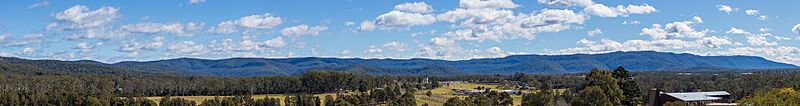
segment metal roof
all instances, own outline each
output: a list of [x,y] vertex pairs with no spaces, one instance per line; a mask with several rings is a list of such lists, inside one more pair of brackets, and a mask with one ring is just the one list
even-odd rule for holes
[[664,93],[670,96],[674,97],[683,101],[700,101],[711,100],[715,100],[724,99],[722,98],[717,96],[726,96],[731,94],[725,91],[713,91],[711,92],[693,92],[673,93]]

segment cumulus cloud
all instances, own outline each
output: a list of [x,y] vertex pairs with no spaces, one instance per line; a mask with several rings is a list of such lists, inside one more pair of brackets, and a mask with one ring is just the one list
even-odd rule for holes
[[282,37],[278,37],[268,40],[264,41],[264,45],[268,47],[277,48],[283,47],[287,44],[286,43],[283,39]]
[[724,12],[728,13],[728,14],[735,9],[730,6],[726,5],[717,5],[718,10]]
[[42,7],[48,6],[50,5],[49,1],[43,1],[41,2],[40,2],[33,4],[29,6],[28,5],[28,9],[32,9]]
[[189,4],[197,4],[202,3],[207,1],[205,0],[188,0],[189,2]]
[[28,47],[26,48],[25,48],[20,52],[23,54],[30,55],[28,54],[33,54],[36,50],[32,48]]
[[179,36],[194,36],[195,33],[201,30],[205,25],[205,23],[201,23],[197,24],[192,22],[185,24],[176,23],[168,24],[146,22],[144,23],[129,24],[127,25],[121,26],[121,29],[133,33],[157,34],[160,33],[168,33],[173,34]]
[[284,36],[293,37],[298,37],[308,35],[315,36],[319,34],[321,32],[326,30],[328,28],[325,26],[317,26],[309,27],[308,25],[302,24],[304,25],[299,25],[286,28],[284,28],[281,32]]
[[752,33],[745,31],[745,30],[733,27],[724,33],[729,34],[740,34],[745,35],[749,35]]
[[433,45],[440,46],[455,46],[457,45],[455,41],[454,40],[442,37],[437,37],[430,39],[430,43]]
[[747,9],[749,10],[745,10],[745,12],[746,14],[751,16],[755,16],[759,14],[759,11],[757,10],[751,9]]
[[[724,49],[724,46],[731,46],[737,43],[726,37],[712,36],[707,36],[706,34],[710,30],[697,31],[691,26],[703,22],[698,16],[688,21],[671,22],[666,25],[655,24],[649,28],[643,28],[641,34],[650,36],[652,40],[644,40],[638,39],[618,41],[607,39],[602,39],[599,41],[594,41],[586,39],[582,39],[576,42],[580,47],[567,48],[553,51],[557,53],[598,53],[614,51],[635,51],[650,50],[663,51],[686,50],[715,50]],[[744,31],[740,32],[739,29],[733,28],[735,30],[728,33],[744,33]]]
[[622,25],[623,24],[640,24],[641,22],[637,20],[632,20],[634,21],[623,21]]
[[390,27],[407,27],[423,25],[427,25],[433,23],[437,21],[434,15],[427,14],[413,13],[397,11],[390,11],[390,12],[380,15],[376,18],[375,23],[375,24],[379,26]]
[[385,43],[380,47],[390,50],[393,50],[403,52],[401,51],[406,51],[407,49],[406,45],[403,43],[396,41],[393,41]]
[[204,53],[207,48],[203,45],[202,44],[198,44],[192,41],[182,41],[184,42],[180,42],[170,45],[167,50],[172,53],[178,54],[193,55],[198,55]]
[[378,54],[383,53],[383,50],[380,48],[374,45],[372,45],[369,47],[370,48],[366,50],[365,53],[372,54]]
[[710,31],[711,30],[706,30],[698,31],[693,28],[692,27],[693,24],[702,23],[702,19],[699,17],[695,16],[691,21],[682,21],[669,23],[665,25],[657,24],[653,24],[652,27],[648,28],[643,28],[641,33],[639,34],[642,35],[648,35],[653,39],[657,39],[678,38],[700,38],[706,35],[706,33]]
[[589,6],[594,4],[596,3],[591,0],[536,0],[540,3],[553,6],[577,6],[584,7]]
[[358,28],[359,31],[371,31],[375,29],[376,27],[373,22],[367,21],[363,21]]
[[627,7],[620,5],[619,5],[615,8],[609,7],[602,4],[594,4],[584,8],[584,12],[594,15],[602,17],[612,17],[623,16],[627,16],[630,14],[647,14],[657,12],[657,10],[653,7],[649,5],[645,4],[646,5],[627,5]]
[[349,21],[345,21],[344,24],[346,26],[351,26],[357,24],[355,22]]
[[25,35],[21,38],[12,39],[8,39],[8,41],[4,41],[7,43],[3,46],[10,47],[19,47],[31,44],[38,44],[43,42],[44,41],[44,37],[43,34],[39,33],[31,33]]
[[270,29],[282,23],[283,23],[283,19],[280,17],[274,16],[270,13],[266,13],[262,15],[252,15],[239,18],[239,19],[220,22],[216,27],[212,27],[209,31],[211,32],[218,33],[232,33],[238,31],[238,28],[262,29]]
[[777,45],[777,42],[771,42],[767,41],[766,37],[757,35],[749,35],[751,36],[747,36],[747,42],[752,45],[757,46],[772,46]]
[[81,53],[87,53],[92,52],[93,46],[89,44],[86,42],[81,42],[79,43],[74,46],[73,47],[72,49],[80,50]]
[[758,17],[758,21],[759,20],[763,21],[768,19],[768,17],[764,15],[762,15]]
[[494,8],[515,8],[519,6],[510,0],[460,0],[459,2],[459,6],[462,8],[475,9]]
[[415,2],[411,3],[405,3],[397,5],[394,8],[394,10],[405,12],[418,13],[427,13],[432,11],[432,6],[431,6],[424,2]]
[[136,53],[147,50],[147,51],[152,50],[154,50],[162,46],[164,43],[165,38],[161,36],[156,36],[158,37],[154,37],[151,41],[145,42],[139,42],[134,39],[129,40],[124,42],[123,43],[117,51],[124,52]]
[[562,30],[568,29],[574,24],[581,24],[589,18],[582,14],[576,13],[571,10],[563,10],[545,9],[537,14],[524,14],[514,15],[510,10],[484,9],[458,9],[439,15],[440,19],[453,23],[459,29],[443,34],[457,40],[479,40],[477,41],[490,40],[499,41],[502,39],[516,39],[520,38],[531,39],[535,38],[537,33],[550,32],[558,32]]
[[587,32],[587,35],[591,37],[602,34],[603,33],[601,29],[597,28],[594,28],[596,29]]
[[49,27],[55,27],[59,29],[70,30],[76,30],[89,28],[93,28],[103,26],[109,24],[121,16],[119,13],[119,9],[112,7],[102,7],[95,10],[91,10],[85,6],[81,5],[75,5],[61,12],[54,14],[55,20],[59,23],[54,23]]
[[800,34],[800,24],[795,24],[797,25],[793,26],[791,30],[796,33],[799,34]]

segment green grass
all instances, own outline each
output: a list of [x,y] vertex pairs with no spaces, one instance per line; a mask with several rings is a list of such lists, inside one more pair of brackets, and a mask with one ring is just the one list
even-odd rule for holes
[[[422,90],[415,92],[416,101],[419,106],[426,103],[432,106],[440,106],[444,104],[449,98],[455,97],[458,95],[454,95],[452,89],[463,89],[467,90],[476,88],[482,86],[488,88],[490,88],[494,91],[499,91],[496,85],[491,85],[468,83],[454,83],[447,86],[443,86],[435,89],[429,90]],[[198,105],[204,100],[209,99],[213,99],[216,97],[232,97],[230,96],[172,96],[178,98],[183,98],[191,101],[195,101]],[[287,95],[285,94],[264,94],[260,95],[253,95],[252,98],[258,100],[256,99],[271,98],[278,98],[282,103]],[[515,106],[521,105],[521,101],[522,99],[521,95],[512,95],[513,101]],[[314,96],[320,97],[322,103],[324,104],[324,96],[330,95],[336,98],[336,94],[332,93],[327,93],[325,94],[315,94]],[[156,101],[157,103],[160,102],[161,97],[146,97],[149,99]],[[431,91],[433,95],[429,97],[425,94],[427,91]],[[566,89],[555,89],[556,92],[561,93]],[[523,92],[537,92],[530,90],[523,90]],[[465,96],[458,96],[460,97],[467,97]]]

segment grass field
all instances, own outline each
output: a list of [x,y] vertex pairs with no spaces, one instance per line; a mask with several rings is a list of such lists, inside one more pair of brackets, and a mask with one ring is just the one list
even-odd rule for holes
[[[473,89],[481,86],[483,87],[490,88],[494,91],[499,91],[495,85],[491,85],[468,83],[454,83],[447,86],[443,86],[435,89],[429,90],[422,90],[415,92],[415,96],[417,100],[416,100],[418,105],[427,104],[434,106],[440,106],[444,104],[447,100],[458,95],[454,95],[452,89]],[[231,97],[229,96],[174,96],[172,97],[183,98],[192,101],[194,101],[199,104],[204,100],[209,99],[213,99],[216,97]],[[284,94],[264,94],[262,95],[253,95],[252,97],[253,99],[274,98],[278,98],[282,101],[288,95]],[[514,106],[517,106],[521,104],[521,95],[512,95]],[[322,103],[324,103],[324,96],[330,95],[336,98],[336,94],[330,93],[325,94],[315,94],[314,96],[320,97]],[[147,98],[155,101],[160,102],[161,97],[147,97]],[[425,94],[427,91],[431,91],[433,95],[429,97]],[[563,92],[563,89],[558,89],[557,92]],[[465,95],[460,97],[466,97]],[[526,92],[531,92],[529,91],[523,91]]]
[[[481,86],[486,88],[490,88],[494,91],[498,91],[501,90],[496,87],[498,86],[492,85],[479,84],[469,83],[454,83],[447,86],[443,86],[435,89],[429,90],[424,90],[418,91],[414,94],[417,99],[417,104],[420,105],[424,104],[428,104],[432,106],[440,106],[444,104],[449,98],[455,97],[458,95],[453,95],[453,93],[452,89],[465,89],[463,90],[473,89]],[[514,106],[522,104],[521,103],[521,96],[519,95],[511,95],[514,100]],[[431,91],[432,95],[430,97],[425,94],[427,91]],[[459,96],[462,97],[467,97],[465,96]]]
[[[209,99],[213,99],[216,97],[233,97],[231,96],[173,96],[173,98],[181,98],[193,101],[199,105],[203,100]],[[256,99],[272,98],[276,98],[280,99],[282,105],[284,103],[282,103],[287,95],[285,94],[263,94],[261,95],[253,95],[252,98],[258,100]],[[325,100],[324,99],[325,96],[330,95],[334,97],[335,99],[336,95],[337,94],[331,93],[328,93],[324,94],[316,94],[313,96],[317,96],[320,98],[320,102],[324,104]],[[156,103],[159,103],[162,97],[145,97],[148,99],[156,101]]]

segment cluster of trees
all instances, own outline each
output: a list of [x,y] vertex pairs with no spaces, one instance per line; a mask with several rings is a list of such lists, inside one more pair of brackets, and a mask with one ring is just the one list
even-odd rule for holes
[[737,102],[744,105],[763,106],[789,106],[796,105],[800,104],[800,92],[797,91],[792,88],[772,88],[774,89],[764,90],[766,89],[759,90],[754,94],[743,98]]
[[509,106],[513,104],[513,99],[510,95],[509,93],[504,93],[506,92],[501,93],[494,91],[492,91],[486,94],[474,94],[467,97],[466,98],[458,97],[449,98],[444,104],[444,106]]
[[574,106],[596,105],[609,106],[617,106],[624,105],[629,106],[642,104],[643,102],[641,95],[642,91],[640,91],[635,81],[630,77],[629,72],[620,66],[613,71],[594,69],[586,75],[586,80],[588,81],[582,90],[581,90],[571,99],[570,104]]
[[[435,83],[421,83],[425,77],[409,76],[405,77],[399,76],[382,76],[355,74],[330,71],[311,71],[295,76],[249,77],[227,77],[205,76],[152,76],[148,75],[136,76],[110,75],[42,75],[0,74],[0,103],[22,104],[83,105],[83,102],[100,101],[104,104],[110,104],[118,98],[125,97],[170,96],[186,96],[205,95],[222,96],[268,94],[305,94],[355,92],[367,92],[377,88],[386,88],[390,86],[396,86],[408,89],[434,88],[440,86]],[[179,104],[188,102],[175,102]]]

